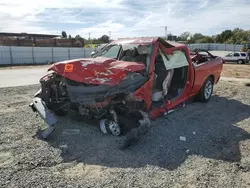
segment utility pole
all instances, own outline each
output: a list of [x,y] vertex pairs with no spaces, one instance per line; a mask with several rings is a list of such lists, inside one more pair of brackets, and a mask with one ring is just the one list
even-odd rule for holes
[[109,40],[111,40],[111,31],[109,31]]
[[167,26],[165,26],[165,37],[167,41]]
[[91,45],[91,49],[92,47],[92,41],[90,37],[91,33],[89,31],[89,38]]

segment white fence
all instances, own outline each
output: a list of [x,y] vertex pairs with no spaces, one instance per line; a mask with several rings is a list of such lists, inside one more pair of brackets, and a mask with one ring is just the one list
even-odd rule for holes
[[198,43],[196,44],[190,44],[189,46],[190,50],[193,50],[197,48],[198,49],[202,49],[210,51],[240,51],[244,46],[245,45],[237,44],[238,45],[234,44],[225,44],[209,43],[202,43],[198,44]]
[[[90,57],[91,52],[96,50],[91,48],[77,48],[69,47],[71,48],[61,47],[28,47],[8,46],[0,46],[0,65],[11,65],[34,64],[49,64],[47,63],[73,59]],[[202,44],[190,44],[188,47],[192,50],[197,48],[201,49],[217,51],[239,51],[244,45],[225,44],[206,43]]]
[[95,49],[89,48],[76,48],[54,47],[28,47],[4,46],[0,46],[0,66],[3,65],[11,65],[32,64],[47,64],[51,62],[54,62],[66,60],[80,58],[90,57],[91,52],[96,50]]

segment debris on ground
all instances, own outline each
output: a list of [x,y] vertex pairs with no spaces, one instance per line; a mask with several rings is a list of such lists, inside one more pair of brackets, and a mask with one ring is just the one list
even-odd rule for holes
[[180,141],[186,141],[186,137],[182,136],[180,136]]

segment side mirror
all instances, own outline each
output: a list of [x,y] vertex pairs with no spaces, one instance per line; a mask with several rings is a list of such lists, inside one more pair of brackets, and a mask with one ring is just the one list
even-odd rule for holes
[[91,52],[91,57],[97,52],[92,51],[94,52]]

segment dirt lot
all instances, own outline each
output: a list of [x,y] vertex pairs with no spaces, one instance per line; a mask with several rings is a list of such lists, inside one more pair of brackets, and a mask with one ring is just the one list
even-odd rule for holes
[[[166,117],[159,118],[153,122],[152,129],[138,144],[125,151],[117,149],[125,138],[103,135],[95,125],[89,125],[79,121],[73,116],[69,119],[65,117],[60,119],[60,124],[49,140],[44,141],[34,137],[38,129],[44,123],[29,109],[28,105],[33,95],[39,86],[33,86],[17,87],[0,89],[0,187],[134,187],[238,187],[250,187],[250,92],[250,87],[234,82],[221,81],[216,87],[210,103],[204,104],[196,102],[188,104],[185,108],[175,112]],[[187,141],[181,141],[179,136],[185,136]]]
[[250,64],[245,65],[239,64],[241,65],[235,64],[224,64],[223,67],[222,75],[220,76],[228,77],[241,78],[245,78],[250,79]]

